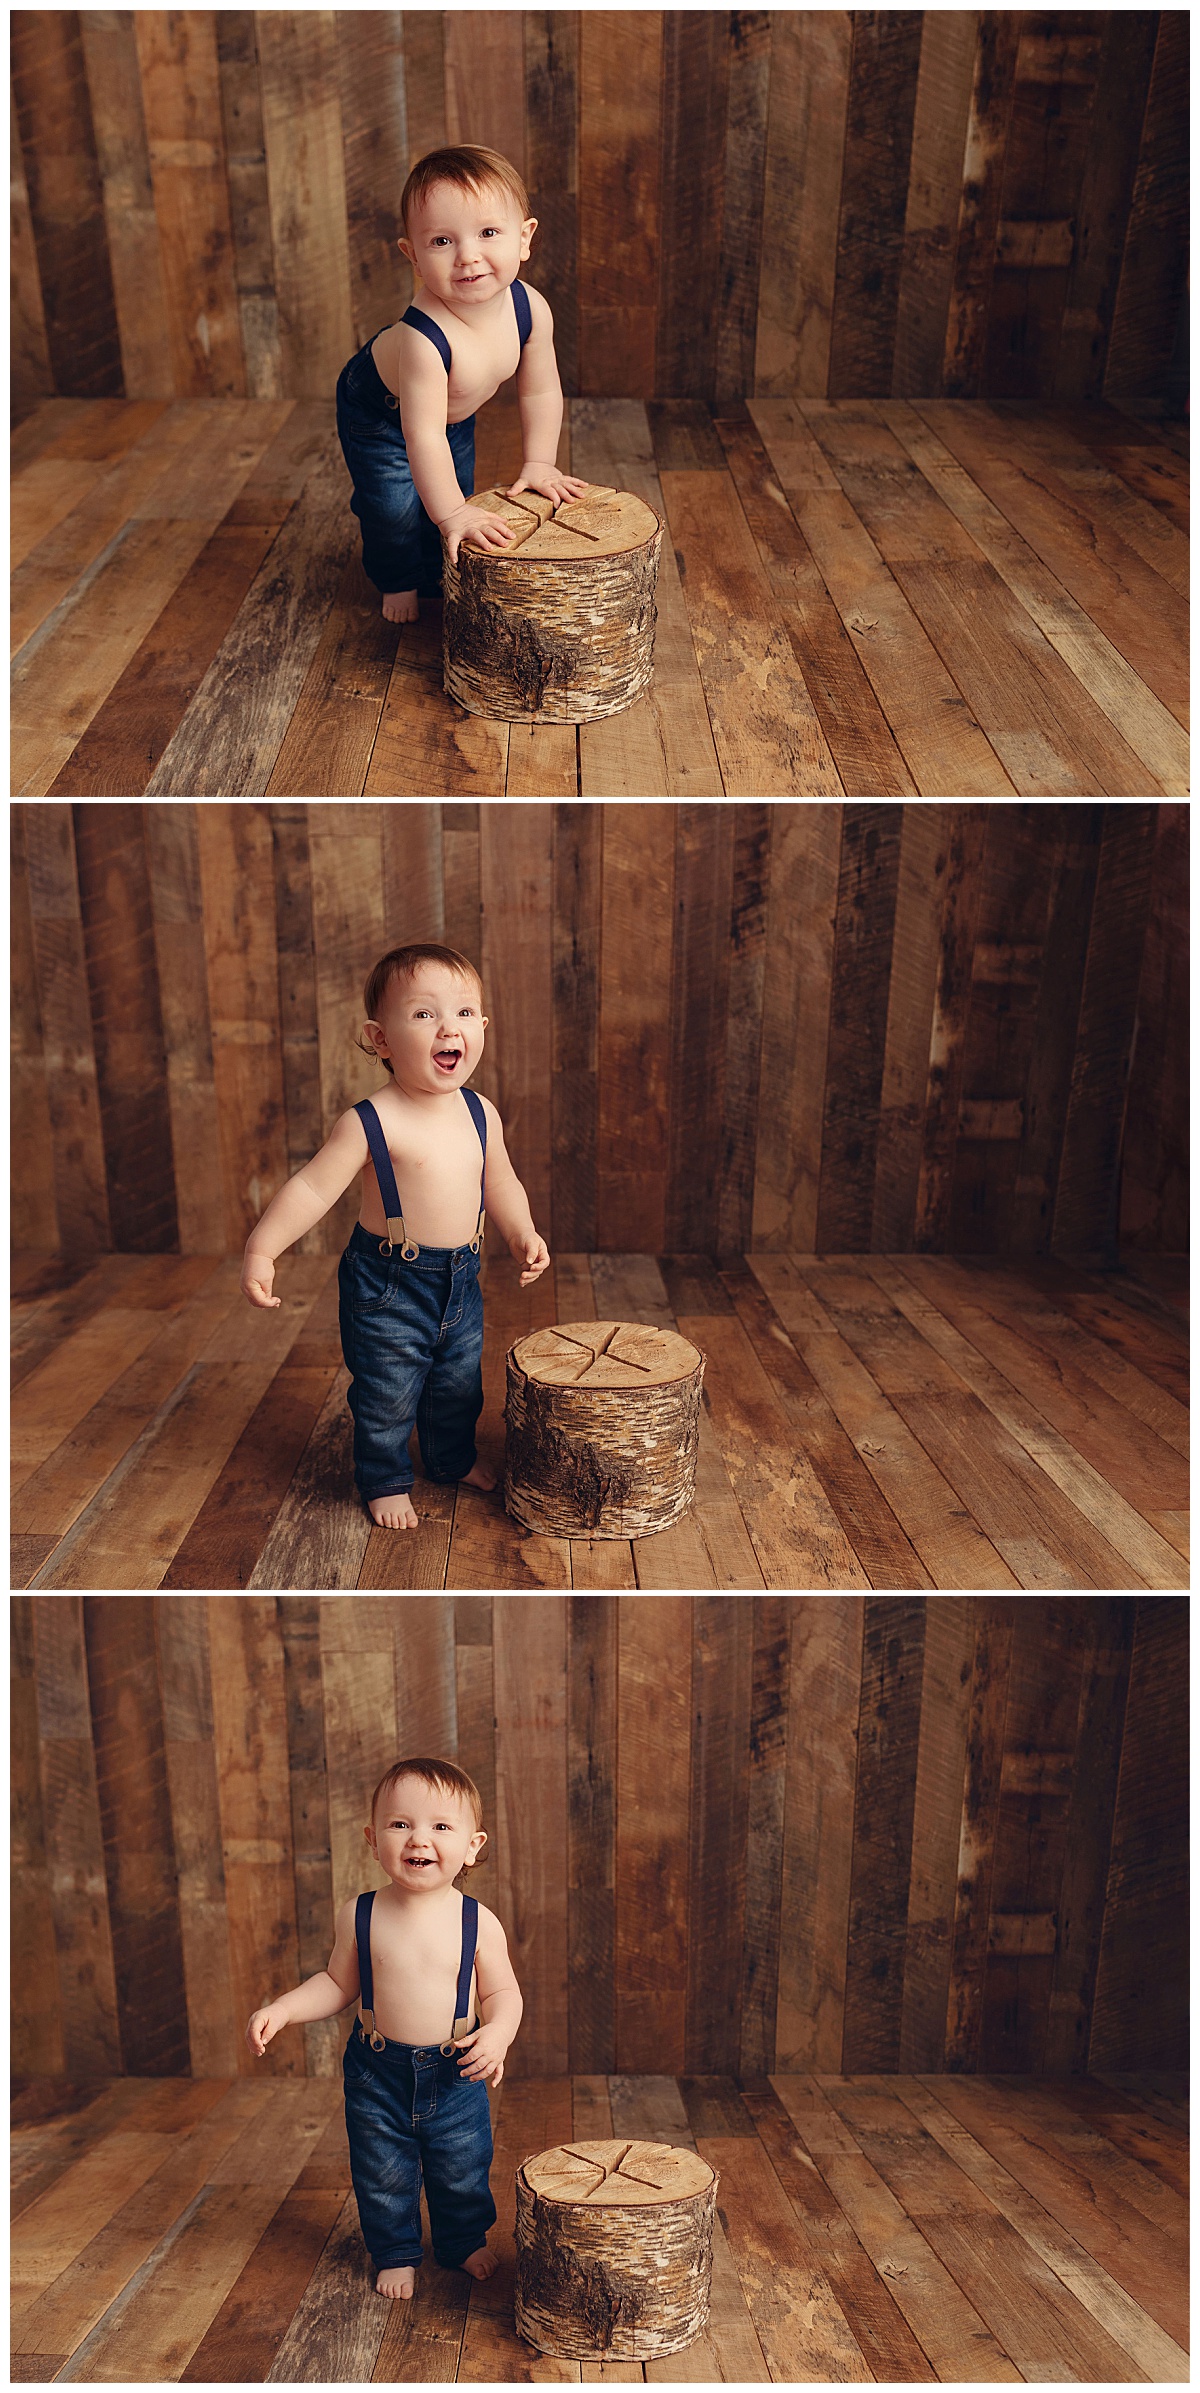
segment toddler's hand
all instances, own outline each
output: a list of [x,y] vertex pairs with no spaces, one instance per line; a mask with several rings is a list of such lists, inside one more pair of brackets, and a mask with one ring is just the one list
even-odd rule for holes
[[504,2057],[507,2046],[496,2029],[485,2026],[458,2041],[456,2049],[460,2056],[460,2073],[464,2078],[476,2080],[490,2080],[498,2086],[504,2074]]
[[446,539],[450,562],[457,563],[460,545],[465,542],[486,550],[506,548],[513,538],[511,526],[496,512],[467,503],[439,522],[439,529]]
[[583,495],[589,487],[588,482],[562,472],[552,464],[547,465],[534,462],[525,464],[516,482],[507,489],[506,495],[515,499],[522,489],[531,489],[553,500],[556,505]]
[[281,1299],[272,1293],[275,1270],[274,1260],[265,1254],[248,1251],[245,1256],[241,1278],[241,1291],[257,1309],[271,1309],[280,1305]]
[[257,2009],[252,2015],[246,2028],[246,2042],[251,2050],[257,2057],[261,2057],[267,2045],[287,2022],[278,2005]]
[[525,1267],[520,1276],[519,1286],[524,1287],[531,1284],[548,1267],[550,1259],[549,1251],[544,1239],[535,1233],[532,1237],[524,1239],[517,1237],[510,1242],[510,1251],[515,1259],[524,1263]]

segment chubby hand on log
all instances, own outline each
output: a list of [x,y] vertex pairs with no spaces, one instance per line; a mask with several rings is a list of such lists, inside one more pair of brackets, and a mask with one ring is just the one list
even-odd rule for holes
[[512,528],[498,512],[476,506],[469,500],[438,521],[438,528],[445,537],[451,564],[457,563],[459,548],[463,541],[487,550],[507,548],[513,537]]
[[563,472],[554,464],[526,461],[517,480],[505,490],[508,497],[516,501],[522,489],[531,489],[552,500],[556,506],[583,495],[589,486],[586,481]]

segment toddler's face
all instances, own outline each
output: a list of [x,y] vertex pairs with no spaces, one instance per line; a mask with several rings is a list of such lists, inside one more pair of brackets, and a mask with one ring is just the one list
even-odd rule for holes
[[372,1824],[364,1831],[372,1852],[392,1882],[406,1891],[432,1892],[450,1885],[464,1865],[472,1866],[487,1837],[475,1828],[472,1813],[461,1797],[434,1789],[418,1778],[406,1775],[381,1795]]
[[364,1025],[365,1036],[379,1054],[390,1057],[397,1084],[416,1096],[457,1089],[470,1077],[482,1054],[488,1017],[482,1015],[476,983],[456,977],[446,966],[427,963],[410,979],[393,975],[382,998],[376,1019]]
[[406,236],[397,243],[432,296],[457,306],[478,306],[509,287],[528,257],[537,219],[520,219],[515,198],[502,186],[489,186],[471,193],[448,183],[438,183],[410,215]]

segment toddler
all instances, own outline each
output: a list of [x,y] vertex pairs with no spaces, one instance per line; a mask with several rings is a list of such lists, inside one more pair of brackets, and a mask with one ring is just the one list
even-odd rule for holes
[[417,618],[419,596],[435,596],[441,584],[441,533],[453,562],[463,539],[485,549],[506,547],[512,534],[499,513],[473,505],[475,412],[516,372],[524,453],[522,469],[508,496],[530,488],[559,503],[583,493],[587,484],[556,469],[563,408],[550,309],[542,296],[517,278],[536,231],[523,181],[506,158],[489,148],[466,146],[434,150],[415,165],[401,194],[402,250],[415,271],[414,303],[400,320],[377,333],[344,367],[337,386],[337,428],[355,490],[350,504],[361,523],[364,571],[383,594],[383,616],[399,623]]
[[407,1446],[415,1419],[426,1477],[492,1489],[496,1478],[476,1459],[475,1428],[482,1406],[483,1307],[478,1281],[486,1209],[522,1269],[520,1286],[528,1286],[547,1268],[550,1258],[506,1149],[496,1106],[465,1086],[482,1055],[486,1027],[479,976],[467,958],[442,945],[417,944],[393,949],[378,961],[366,982],[363,1043],[391,1075],[386,1089],[342,1114],[322,1149],[275,1195],[247,1242],[240,1286],[252,1305],[278,1306],[272,1291],[276,1257],[319,1221],[360,1171],[363,1176],[361,1212],[339,1267],[340,1327],[354,1427],[354,1467],[358,1492],[373,1521],[392,1529],[418,1526],[410,1494],[414,1473]]
[[411,2299],[422,2254],[420,2194],[423,2178],[436,2260],[484,2279],[497,2265],[484,2240],[497,2215],[488,2182],[493,2149],[486,2081],[498,2084],[524,2009],[500,1921],[487,1907],[454,1887],[459,1871],[473,1866],[485,1841],[480,1798],[473,1781],[452,1762],[411,1757],[393,1765],[375,1789],[365,1841],[390,1882],[381,1893],[363,1893],[341,1906],[328,1968],[252,2014],[246,2041],[258,2056],[284,2025],[334,2016],[358,1996],[358,2016],[342,2056],[347,2130],[361,2228],[383,2295]]

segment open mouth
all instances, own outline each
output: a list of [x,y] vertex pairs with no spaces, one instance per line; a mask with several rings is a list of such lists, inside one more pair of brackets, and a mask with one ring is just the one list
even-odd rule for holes
[[434,1051],[433,1061],[439,1070],[449,1074],[455,1070],[462,1059],[461,1051],[453,1050]]
[[416,1869],[425,1869],[435,1866],[433,1859],[407,1857],[406,1866]]

